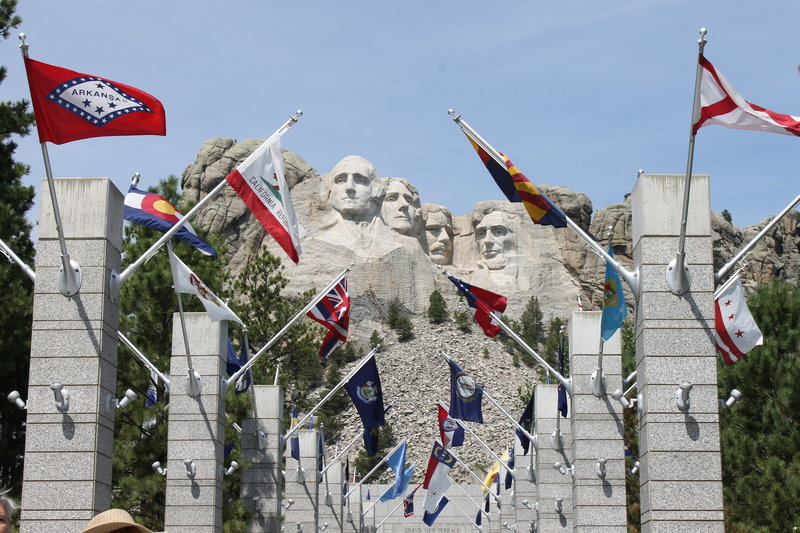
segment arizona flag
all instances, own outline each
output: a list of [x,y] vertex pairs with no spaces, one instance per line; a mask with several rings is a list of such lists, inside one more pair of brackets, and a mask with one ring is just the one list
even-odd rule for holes
[[307,312],[307,316],[317,321],[329,330],[319,350],[319,355],[325,357],[334,349],[347,340],[349,325],[350,300],[347,288],[347,281],[344,277],[331,291],[321,299],[314,308]]
[[104,136],[137,135],[166,135],[165,111],[161,102],[150,94],[130,86],[99,77],[80,73],[24,57],[38,133],[40,142],[49,142],[61,144],[81,139]]
[[501,154],[505,163],[505,169],[468,135],[468,139],[498,186],[510,202],[522,202],[532,221],[537,224],[544,225],[549,225],[557,228],[566,227],[567,223],[566,216],[549,198],[538,190],[511,162],[505,155]]
[[731,365],[755,347],[763,344],[763,336],[751,314],[747,305],[743,288],[739,276],[734,276],[715,292],[716,349],[721,353],[726,364]]
[[268,232],[295,263],[299,263],[301,228],[297,222],[285,177],[285,169],[279,135],[275,134],[265,141],[247,158],[232,171],[226,178],[245,204]]
[[692,134],[695,135],[700,128],[714,123],[729,128],[771,132],[789,135],[800,136],[800,117],[777,113],[747,101],[738,93],[704,56],[700,55],[699,62],[702,69],[700,95],[700,109],[694,112]]
[[[140,190],[133,185],[131,185],[124,201],[123,219],[166,233],[184,217],[178,212],[166,198],[158,194]],[[195,247],[204,254],[216,257],[217,253],[211,246],[197,235],[193,227],[188,222],[173,236]]]
[[464,441],[465,432],[455,419],[450,417],[446,408],[440,404],[438,406],[438,422],[441,440],[444,447],[448,449],[453,446],[462,446]]
[[492,322],[491,312],[500,317],[505,310],[507,303],[506,297],[499,295],[478,287],[470,285],[448,274],[448,278],[457,287],[465,297],[475,320],[481,327],[486,335],[490,337],[496,336],[499,332],[501,328]]

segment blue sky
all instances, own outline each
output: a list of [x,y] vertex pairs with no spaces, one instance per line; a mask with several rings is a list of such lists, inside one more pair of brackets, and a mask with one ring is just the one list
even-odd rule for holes
[[[503,198],[447,111],[451,107],[496,148],[504,152],[533,182],[565,186],[590,196],[596,209],[620,201],[633,186],[637,173],[685,173],[699,27],[708,27],[706,55],[747,100],[781,113],[800,115],[798,63],[800,2],[783,0],[754,4],[735,1],[632,0],[502,1],[319,2],[143,0],[131,3],[82,0],[55,2],[22,0],[17,8],[24,24],[0,45],[0,63],[8,67],[8,78],[0,87],[2,100],[29,98],[16,34],[25,31],[33,59],[132,85],[159,97],[167,111],[167,136],[98,138],[48,146],[55,177],[108,176],[124,191],[132,174],[140,171],[145,188],[173,173],[179,176],[208,138],[220,136],[240,139],[268,136],[298,108],[306,114],[284,137],[283,148],[296,152],[323,174],[345,155],[359,154],[373,162],[382,176],[407,177],[419,188],[423,201],[448,205],[455,214],[468,213],[476,202]],[[750,225],[781,210],[798,193],[796,163],[800,140],[788,136],[733,130],[711,125],[697,133],[694,171],[711,175],[713,210],[729,209],[737,226]],[[38,185],[45,172],[36,134],[18,140],[17,159],[32,166],[26,183]]]

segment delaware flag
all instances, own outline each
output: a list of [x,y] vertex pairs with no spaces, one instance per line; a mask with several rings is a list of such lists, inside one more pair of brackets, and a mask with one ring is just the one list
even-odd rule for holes
[[549,225],[557,228],[566,227],[567,223],[566,215],[545,195],[539,191],[511,162],[506,156],[501,154],[505,162],[506,168],[504,168],[496,161],[467,134],[468,139],[498,186],[510,202],[522,202],[532,221],[537,224],[544,225]]
[[307,315],[327,328],[328,332],[319,349],[319,355],[325,357],[335,348],[347,340],[349,325],[350,299],[348,293],[346,278],[343,278],[331,291],[320,300],[315,307],[308,311]]
[[[124,206],[123,219],[136,223],[164,233],[170,230],[183,216],[161,195],[140,190],[132,184],[124,200]],[[191,224],[187,223],[173,236],[195,247],[206,255],[217,256],[216,251],[206,242],[197,235]]]
[[[603,342],[607,342],[622,325],[623,321],[627,315],[627,309],[625,302],[621,281],[619,275],[610,263],[606,263],[604,288],[603,291],[603,305],[601,323],[601,335]],[[609,244],[608,253],[612,258],[614,256],[611,244]]]
[[81,139],[104,136],[139,135],[166,135],[166,123],[164,107],[159,100],[145,92],[130,86],[99,77],[80,73],[27,58],[24,59],[40,143],[49,142],[61,144]]
[[296,219],[285,177],[285,169],[279,135],[273,135],[261,145],[230,174],[226,178],[245,204],[268,232],[295,263],[299,262],[301,229]]
[[507,303],[507,298],[476,286],[470,285],[448,274],[448,278],[459,289],[466,299],[475,320],[481,327],[486,335],[490,337],[496,336],[499,332],[501,328],[493,323],[491,315],[492,312],[499,317],[505,311]]

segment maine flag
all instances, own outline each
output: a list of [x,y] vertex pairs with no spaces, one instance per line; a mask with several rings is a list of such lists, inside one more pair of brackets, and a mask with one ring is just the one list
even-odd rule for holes
[[[150,228],[165,233],[183,218],[182,214],[178,212],[166,198],[158,194],[140,190],[133,185],[131,185],[124,201],[123,219],[127,220]],[[175,233],[174,237],[194,246],[204,254],[217,257],[217,253],[211,246],[197,235],[193,227],[187,222],[180,230]]]
[[501,154],[504,160],[506,168],[505,169],[468,135],[468,139],[498,186],[510,202],[522,202],[532,221],[537,224],[548,225],[559,228],[568,226],[566,216],[547,196],[542,193],[516,168],[506,156]]
[[[623,321],[627,315],[627,308],[625,302],[621,281],[618,273],[609,262],[606,262],[605,277],[603,292],[603,305],[601,321],[601,335],[603,342],[607,342],[622,325]],[[612,246],[609,242],[608,253],[613,259],[614,254]]]

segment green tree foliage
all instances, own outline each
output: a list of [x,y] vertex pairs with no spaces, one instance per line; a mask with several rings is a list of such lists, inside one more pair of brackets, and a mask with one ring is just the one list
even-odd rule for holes
[[401,311],[399,302],[397,298],[394,298],[390,304],[388,311],[387,318],[387,322],[388,326],[392,329],[396,329],[397,326],[397,322],[401,315]]
[[448,313],[446,303],[441,293],[436,289],[431,294],[429,298],[429,307],[427,311],[427,316],[431,323],[438,324],[445,322],[448,318]]
[[398,300],[395,298],[391,303],[388,312],[387,321],[390,328],[396,331],[399,342],[404,342],[410,340],[414,337],[413,328],[413,324],[406,314],[402,310]]
[[[27,135],[33,122],[33,115],[28,112],[28,103],[24,101],[7,101],[0,104],[0,238],[29,266],[33,266],[34,249],[30,236],[31,228],[25,217],[26,212],[31,208],[35,194],[33,187],[22,186],[22,177],[28,173],[28,166],[13,160],[17,145],[12,139],[12,135]],[[3,380],[9,387],[4,394],[15,388],[25,397],[27,391],[32,313],[33,284],[20,268],[0,254],[0,284],[3,288],[2,305],[0,309],[0,349],[4,361]],[[25,413],[9,402],[3,401],[0,405],[0,487],[10,487],[14,496],[18,498],[21,490]],[[11,29],[17,27],[21,21],[15,14],[16,0],[1,0],[0,5],[0,36],[7,38]],[[0,66],[0,84],[6,78],[6,69]]]
[[384,350],[385,343],[385,339],[379,334],[377,330],[373,330],[369,340],[370,347],[374,349],[376,348],[379,353]]
[[[368,457],[363,449],[360,450],[354,462],[355,469],[359,474],[359,479],[377,465],[380,461],[397,443],[391,424],[387,422],[384,426],[380,428],[380,434],[378,440],[378,449],[376,454],[372,457]],[[370,479],[376,480],[388,469],[384,463]],[[372,494],[373,499],[379,497],[379,495]]]
[[[640,482],[638,473],[634,475],[629,470],[639,458],[638,443],[638,418],[636,406],[623,410],[624,430],[624,443],[630,452],[630,456],[626,457],[626,498],[628,533],[636,533],[640,531],[641,523],[641,514],[639,488]],[[627,376],[636,369],[635,337],[633,328],[628,320],[623,325],[621,330],[622,342],[622,368],[623,378]]]
[[720,213],[723,219],[725,219],[728,223],[732,223],[732,216],[730,212],[726,209],[723,209],[721,213]]
[[463,332],[467,333],[472,330],[472,323],[473,319],[471,315],[467,311],[459,310],[455,310],[453,313],[453,317],[456,324],[457,328]]
[[542,344],[541,351],[537,352],[556,370],[558,370],[558,356],[559,344],[561,343],[564,356],[564,365],[565,375],[569,375],[569,339],[566,333],[566,327],[562,335],[561,329],[565,324],[560,317],[555,317],[550,322],[547,333]]
[[789,531],[800,523],[800,423],[797,416],[800,410],[800,290],[779,280],[762,286],[748,298],[748,305],[764,336],[764,345],[756,348],[732,366],[719,365],[718,380],[720,397],[727,398],[732,388],[740,390],[745,397],[730,409],[723,409],[720,416],[724,492],[727,530],[739,532],[760,532]]

